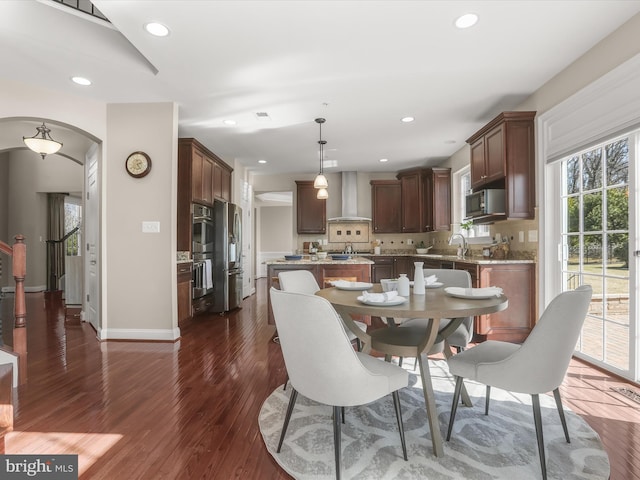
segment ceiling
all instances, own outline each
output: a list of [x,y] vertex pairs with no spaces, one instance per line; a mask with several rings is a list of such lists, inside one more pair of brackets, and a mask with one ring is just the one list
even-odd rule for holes
[[[97,0],[93,2],[111,22],[112,26],[48,1],[4,0],[0,2],[0,76],[110,103],[175,101],[179,106],[179,136],[196,138],[229,163],[235,160],[257,173],[312,173],[318,171],[318,126],[313,119],[324,116],[325,160],[334,160],[338,166],[325,168],[327,172],[356,170],[374,172],[395,171],[413,166],[438,164],[464,146],[466,139],[501,111],[517,108],[528,96],[640,10],[640,0],[503,1],[281,1]],[[154,38],[144,31],[143,25],[151,21],[161,22],[171,30],[168,37]],[[479,15],[478,24],[462,31],[454,26],[455,18],[470,11]],[[80,87],[69,80],[76,74],[93,80],[90,87]],[[271,120],[261,121],[255,114],[265,111]],[[416,117],[410,124],[399,121],[404,116]],[[223,120],[235,120],[236,126],[226,125]]]

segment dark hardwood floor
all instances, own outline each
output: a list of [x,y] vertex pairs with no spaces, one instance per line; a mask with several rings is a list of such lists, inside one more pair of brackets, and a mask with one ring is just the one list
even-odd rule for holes
[[[6,453],[41,454],[79,453],[80,478],[85,479],[289,479],[266,451],[257,424],[257,415],[263,401],[270,392],[284,381],[285,372],[279,346],[271,341],[274,329],[266,323],[266,281],[258,280],[257,294],[243,301],[243,308],[225,316],[213,315],[196,318],[182,327],[182,339],[177,343],[145,342],[97,342],[92,326],[65,321],[64,310],[55,305],[46,308],[42,294],[28,294],[29,380],[14,393],[15,430],[6,439]],[[601,436],[610,457],[613,480],[640,479],[640,405],[611,389],[620,386],[640,390],[581,362],[573,360],[562,390],[566,405],[583,416]],[[12,296],[1,301],[2,319],[11,318]],[[3,337],[10,344],[10,330],[4,324]]]

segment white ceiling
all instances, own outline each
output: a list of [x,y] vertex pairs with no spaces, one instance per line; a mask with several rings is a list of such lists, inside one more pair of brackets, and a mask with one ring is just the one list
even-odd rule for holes
[[[462,147],[469,136],[501,111],[515,108],[528,96],[640,10],[640,0],[469,1],[284,1],[94,0],[94,4],[111,20],[114,29],[46,1],[5,0],[0,1],[0,76],[113,103],[175,101],[179,106],[179,136],[196,138],[229,163],[235,159],[255,171],[267,173],[312,173],[318,169],[316,116],[326,118],[322,136],[327,140],[325,159],[336,160],[339,165],[326,171],[393,171],[417,165],[435,165]],[[166,24],[172,33],[166,38],[151,37],[142,28],[149,20]],[[457,16],[472,11],[480,16],[477,26],[458,31],[453,24]],[[79,87],[68,80],[75,74],[92,79],[91,87]],[[259,122],[255,112],[268,112],[271,122]],[[415,116],[414,123],[403,124],[400,117]],[[236,127],[223,124],[225,118],[237,121]]]

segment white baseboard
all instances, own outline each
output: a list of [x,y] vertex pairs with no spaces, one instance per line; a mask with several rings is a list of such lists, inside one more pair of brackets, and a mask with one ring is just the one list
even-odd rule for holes
[[180,331],[177,327],[173,329],[102,329],[98,332],[98,337],[100,341],[111,340],[128,340],[151,341],[175,341],[180,338]]
[[[41,285],[37,286],[26,286],[24,289],[26,293],[38,292],[45,291],[46,289],[46,285]],[[2,287],[1,292],[4,293],[15,293],[15,286],[9,286],[5,287]]]

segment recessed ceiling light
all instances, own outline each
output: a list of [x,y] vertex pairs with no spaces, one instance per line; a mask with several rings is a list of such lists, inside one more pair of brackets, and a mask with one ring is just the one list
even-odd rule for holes
[[86,86],[88,86],[92,84],[92,82],[88,79],[83,77],[77,76],[75,76],[70,79],[75,83],[79,85]]
[[403,117],[401,120],[402,122],[407,123],[413,122],[415,120],[414,117],[410,116],[406,116],[408,117]]
[[266,164],[267,162],[266,160],[262,159],[258,160],[258,163],[261,164]]
[[388,162],[388,159],[386,158],[382,158],[378,161],[382,163]]
[[151,22],[144,25],[145,30],[152,35],[159,37],[164,37],[169,35],[169,29],[165,25],[155,22]]
[[257,118],[258,121],[271,121],[271,119],[268,113],[266,112],[256,112],[255,114]]
[[455,24],[457,28],[462,29],[468,28],[476,24],[478,20],[478,16],[473,13],[469,13],[463,15],[456,19]]
[[235,120],[227,119],[222,122],[226,125],[231,125],[229,126],[236,125],[237,122]]

